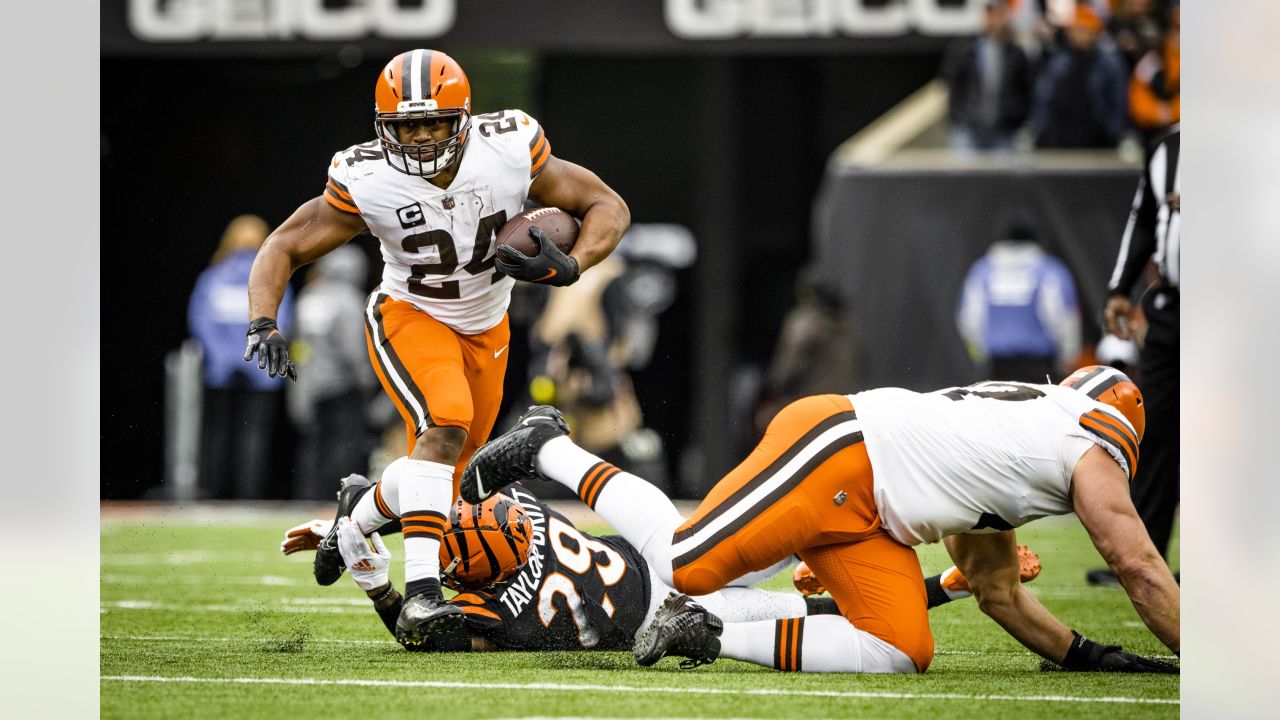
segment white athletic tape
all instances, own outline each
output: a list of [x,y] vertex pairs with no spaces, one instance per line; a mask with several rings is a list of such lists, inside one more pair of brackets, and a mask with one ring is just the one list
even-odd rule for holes
[[289,678],[219,678],[180,676],[146,676],[115,675],[99,677],[101,681],[126,682],[252,684],[319,686],[330,685],[347,686],[458,689],[488,689],[579,692],[584,691],[653,694],[688,694],[755,696],[825,697],[862,699],[995,701],[1180,705],[1180,700],[1174,699],[1122,697],[1091,697],[1046,695],[1028,696],[1000,695],[969,695],[954,693],[913,693],[759,689],[737,689],[694,687],[643,687],[614,685],[529,683],[477,683],[438,681],[412,681],[349,679]]

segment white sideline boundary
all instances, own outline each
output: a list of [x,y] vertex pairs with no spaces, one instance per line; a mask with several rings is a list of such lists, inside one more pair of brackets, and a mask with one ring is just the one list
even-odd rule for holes
[[99,681],[147,683],[261,684],[268,685],[387,687],[451,689],[561,691],[571,692],[592,691],[618,693],[661,694],[678,694],[689,693],[711,695],[751,696],[825,697],[856,699],[992,701],[1180,705],[1180,699],[1117,697],[974,695],[954,693],[914,693],[760,689],[737,689],[669,686],[665,687],[646,687],[614,685],[533,683],[479,683],[436,681],[409,681],[353,679],[281,678],[222,678],[179,676],[101,675]]

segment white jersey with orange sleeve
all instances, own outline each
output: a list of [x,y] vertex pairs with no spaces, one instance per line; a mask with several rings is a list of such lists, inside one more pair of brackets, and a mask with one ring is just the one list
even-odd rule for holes
[[334,155],[323,197],[337,210],[360,215],[380,242],[384,268],[380,291],[414,305],[461,334],[478,334],[498,325],[506,311],[514,281],[497,271],[493,261],[495,232],[523,209],[530,187],[550,155],[550,145],[540,124],[521,110],[506,110],[473,117],[457,175],[448,189],[440,189],[421,177],[408,175],[388,165],[378,140],[351,147]]
[[1137,460],[1137,435],[1119,412],[1067,387],[990,381],[966,387],[920,393],[898,388],[875,389],[849,396],[862,427],[874,477],[874,495],[884,528],[896,539],[908,545],[937,542],[946,536],[963,533],[986,533],[1012,529],[1037,518],[1072,513],[1071,482],[1076,463],[1093,444],[1106,449],[1131,479]]

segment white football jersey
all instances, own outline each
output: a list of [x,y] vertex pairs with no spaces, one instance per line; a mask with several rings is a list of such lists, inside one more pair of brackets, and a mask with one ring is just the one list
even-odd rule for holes
[[498,325],[506,311],[514,281],[495,270],[493,258],[495,232],[509,219],[522,211],[531,185],[551,153],[549,144],[539,123],[519,109],[474,116],[457,175],[448,189],[440,189],[421,177],[408,175],[388,165],[377,139],[334,154],[324,198],[338,210],[360,215],[381,244],[384,269],[380,290],[398,300],[409,302],[462,334],[477,334]]
[[896,539],[908,545],[936,542],[951,534],[995,532],[1015,528],[1040,517],[1069,514],[1074,510],[1070,495],[1072,473],[1080,457],[1095,444],[1105,448],[1129,475],[1138,451],[1091,429],[1099,419],[1133,430],[1120,413],[1068,387],[989,381],[964,388],[951,388],[923,394],[897,388],[876,389],[850,396],[863,429],[865,444],[874,473],[874,495],[884,527]]

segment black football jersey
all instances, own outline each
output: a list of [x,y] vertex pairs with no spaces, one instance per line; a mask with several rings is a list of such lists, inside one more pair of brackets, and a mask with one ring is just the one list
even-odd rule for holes
[[502,490],[524,507],[534,525],[529,561],[515,576],[484,591],[461,593],[450,600],[464,611],[468,629],[506,650],[630,650],[635,634],[646,615],[651,589],[647,565],[637,550],[619,536],[596,537],[578,530],[567,518],[546,506],[519,483]]

